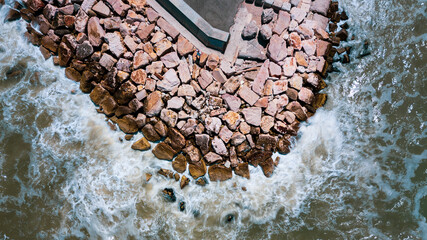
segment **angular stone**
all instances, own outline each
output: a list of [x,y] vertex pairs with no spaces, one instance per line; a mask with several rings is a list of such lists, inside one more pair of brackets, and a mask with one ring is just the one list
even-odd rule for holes
[[246,139],[245,135],[241,134],[243,133],[238,132],[234,132],[231,138],[231,144],[235,146],[242,144]]
[[191,176],[195,179],[196,179],[205,175],[207,171],[206,165],[204,161],[203,160],[196,163],[193,163],[189,164],[189,171]]
[[179,173],[184,173],[187,167],[187,162],[185,156],[183,154],[179,154],[172,162],[172,165],[173,169]]
[[[270,62],[269,67],[270,75],[273,77],[280,77],[282,72],[282,71],[281,67],[277,64],[273,62]],[[263,93],[266,95],[269,95],[267,94]]]
[[259,33],[261,38],[266,41],[270,40],[271,36],[272,38],[273,33],[270,26],[268,25],[262,25],[260,30]]
[[151,147],[151,145],[145,137],[142,137],[142,138],[135,142],[131,147],[132,149],[136,150],[145,151],[150,149]]
[[189,70],[189,67],[186,61],[184,60],[182,61],[180,61],[178,68],[179,77],[182,83],[188,83],[191,79],[191,74]]
[[298,95],[298,99],[303,102],[307,104],[311,104],[314,98],[314,94],[313,93],[310,89],[303,87],[302,87]]
[[220,131],[218,136],[226,143],[228,143],[230,140],[233,134],[233,132],[232,132],[225,126],[223,127],[222,127]]
[[295,88],[293,89],[300,90],[302,88],[303,80],[301,76],[297,75],[293,76],[289,81],[289,83],[290,87]]
[[256,22],[253,20],[245,26],[242,32],[242,37],[244,40],[248,40],[253,39],[256,37],[258,30],[258,28]]
[[218,134],[220,130],[220,128],[222,124],[220,119],[216,117],[207,117],[205,120],[205,124],[206,130],[210,133]]
[[304,19],[306,15],[306,13],[303,9],[294,7],[293,9],[292,7],[290,14],[291,12],[291,19],[295,19],[298,23],[301,23]]
[[161,142],[156,145],[152,151],[155,156],[159,159],[164,160],[169,160],[169,161],[173,159],[176,153],[172,148],[172,147],[167,144],[163,142]]
[[215,70],[218,66],[220,60],[218,55],[217,55],[213,53],[208,56],[206,64],[207,68],[211,70]]
[[228,106],[230,110],[235,111],[235,112],[238,111],[241,105],[241,99],[233,95],[228,94],[224,94],[223,96],[222,94],[222,99],[224,99],[224,100]]
[[297,27],[296,27],[295,31],[299,34],[303,36],[303,38],[308,39],[312,38],[314,36],[314,32],[308,25],[303,23],[304,24],[302,24]]
[[288,86],[288,81],[286,80],[281,80],[274,82],[273,89],[273,94],[276,95],[281,94],[287,90]]
[[174,69],[170,69],[164,74],[163,79],[163,80],[158,82],[157,84],[157,88],[161,91],[168,92],[172,91],[173,89],[179,86],[180,82],[175,70]]
[[104,37],[104,38],[108,44],[109,48],[110,51],[118,58],[120,58],[124,53],[126,51],[124,46],[123,45],[120,33],[118,32],[114,32],[112,33],[106,33]]
[[94,4],[95,4],[96,0],[84,0],[80,7],[80,9],[81,9],[87,13],[89,9],[90,10],[91,9]]
[[271,8],[267,8],[263,10],[261,16],[261,20],[262,24],[266,24],[272,21],[273,19],[275,14],[273,9]]
[[206,87],[210,85],[212,83],[213,79],[213,78],[210,72],[204,69],[202,69],[200,73],[200,78],[199,76],[198,81],[202,89],[206,89]]
[[240,78],[235,77],[231,77],[230,79],[226,81],[223,87],[226,92],[230,94],[234,94],[239,87],[240,85]]
[[287,110],[292,111],[299,120],[304,121],[307,119],[307,116],[302,108],[302,107],[299,102],[295,101],[291,102],[286,106],[286,108]]
[[177,67],[180,61],[180,60],[176,52],[171,52],[161,57],[161,60],[165,66],[165,67],[169,68],[173,68]]
[[191,104],[191,106],[192,106],[198,110],[201,110],[204,106],[206,102],[206,98],[202,95],[200,95],[200,96],[193,100]]
[[228,111],[223,117],[223,121],[225,121],[228,127],[232,130],[238,129],[237,128],[240,123],[241,121],[240,113],[239,115],[237,112],[232,111]]
[[143,132],[144,137],[146,137],[148,141],[154,142],[159,141],[161,138],[159,134],[155,131],[154,127],[150,124],[146,124],[141,130],[142,134]]
[[279,105],[278,101],[280,100],[277,99],[273,99],[273,100],[269,102],[267,107],[265,111],[265,113],[271,115],[271,116],[275,116],[276,114],[279,110]]
[[213,152],[211,152],[207,153],[204,157],[204,158],[208,164],[212,164],[214,163],[221,162],[223,160],[221,156]]
[[262,109],[259,107],[251,107],[243,109],[241,111],[243,114],[247,123],[252,125],[255,126],[260,126],[262,113]]
[[215,152],[220,155],[223,156],[228,156],[228,151],[224,143],[219,137],[215,136],[213,140],[212,141],[212,146]]
[[191,179],[188,179],[184,174],[181,178],[180,184],[180,188],[182,189],[189,184],[190,180]]
[[116,67],[118,71],[125,72],[130,72],[131,67],[132,63],[132,62],[124,58],[120,58],[116,64]]
[[246,85],[242,85],[239,90],[238,94],[240,97],[242,99],[248,103],[249,105],[253,106],[259,98],[259,96],[248,87]]
[[274,169],[274,165],[273,160],[271,157],[267,159],[259,164],[261,167],[265,176],[269,178],[270,177],[272,176]]
[[187,137],[194,133],[198,125],[196,120],[194,119],[188,119],[186,123],[182,126],[181,131],[183,135]]
[[168,109],[179,110],[177,111],[181,110],[185,102],[185,99],[181,97],[174,97],[167,101],[167,107]]
[[105,114],[108,116],[110,116],[114,114],[118,106],[116,101],[115,100],[112,96],[107,96],[100,102],[100,106]]
[[290,44],[294,49],[301,50],[302,46],[301,42],[301,38],[298,33],[294,32],[292,32],[289,36]]
[[268,48],[268,54],[271,60],[275,62],[279,62],[283,60],[287,55],[286,42],[284,39],[277,35],[273,35],[270,41]]
[[117,124],[118,124],[120,129],[125,133],[130,134],[136,133],[138,130],[138,126],[134,117],[130,115],[127,115],[122,118],[117,120]]
[[161,56],[168,52],[172,49],[172,43],[166,38],[159,41],[159,42],[154,45],[154,50],[158,56]]
[[302,41],[302,47],[307,55],[310,56],[314,56],[316,52],[316,45],[315,41],[311,39],[312,40],[306,40]]
[[103,17],[108,17],[110,14],[110,10],[107,5],[105,5],[103,1],[100,1],[92,7],[92,10],[100,16]]
[[235,174],[245,178],[250,179],[250,175],[248,163],[246,162],[244,163],[239,163],[235,169],[234,170]]
[[93,48],[89,41],[83,41],[83,43],[77,45],[76,50],[76,56],[77,58],[82,60],[90,56],[93,52]]
[[195,97],[196,95],[196,93],[193,87],[193,86],[186,84],[182,84],[184,85],[179,86],[178,91],[178,96],[182,96]]
[[104,53],[99,61],[100,65],[107,69],[109,71],[111,71],[113,67],[114,67],[117,62],[117,60],[113,57],[105,53]]
[[257,149],[252,149],[251,151],[247,153],[245,157],[247,162],[248,162],[254,166],[255,167],[259,166],[258,165],[266,160],[272,156],[272,152],[270,151],[261,150]]
[[130,6],[124,3],[120,0],[106,0],[110,5],[113,9],[118,15],[123,17],[126,13]]
[[134,69],[137,69],[144,66],[148,65],[150,62],[150,56],[145,52],[141,50],[141,51],[136,52],[134,56],[133,65]]
[[232,178],[232,169],[228,167],[228,168],[222,165],[214,165],[209,168],[209,175],[210,181],[225,181]]
[[138,69],[138,70],[132,72],[131,76],[131,80],[136,84],[141,85],[145,85],[147,77],[147,73],[142,69]]
[[200,162],[201,158],[201,154],[198,148],[192,145],[190,145],[184,149],[184,151],[187,155],[186,157],[188,162],[191,163],[196,163]]
[[293,57],[289,57],[285,59],[283,66],[283,71],[285,76],[288,77],[292,77],[296,71],[297,67],[297,63],[295,58]]
[[220,83],[225,83],[227,81],[227,77],[224,74],[220,68],[216,68],[218,69],[215,69],[212,73],[213,78]]
[[275,25],[273,29],[273,33],[280,35],[282,34],[284,30],[288,28],[291,20],[291,17],[289,13],[284,11],[279,11],[278,18]]
[[269,64],[269,60],[268,60],[264,62],[259,71],[254,81],[252,86],[252,90],[259,95],[262,95],[263,93],[265,83],[269,76],[269,72],[268,70]]
[[196,134],[195,137],[196,143],[199,147],[203,155],[207,154],[209,151],[209,145],[210,139],[209,135],[205,134]]
[[322,15],[326,16],[331,2],[331,0],[315,0],[312,4],[310,8],[310,11],[312,11],[316,13],[322,14]]
[[156,92],[152,92],[146,99],[144,103],[144,111],[148,117],[152,117],[158,115],[162,109],[164,105],[161,96],[161,92],[159,91],[154,91]]
[[274,125],[274,118],[270,116],[263,116],[261,120],[261,125],[260,123],[261,129],[264,133],[268,133],[270,130]]
[[178,120],[178,115],[175,111],[166,109],[162,109],[160,114],[160,118],[170,127],[174,128]]
[[101,26],[98,18],[96,17],[91,17],[88,22],[87,28],[88,30],[88,39],[92,46],[99,47],[102,43],[102,39],[105,35],[105,31],[104,30]]
[[180,33],[170,24],[164,19],[163,18],[159,18],[157,21],[157,25],[162,29],[170,36],[173,38],[171,39],[176,39]]

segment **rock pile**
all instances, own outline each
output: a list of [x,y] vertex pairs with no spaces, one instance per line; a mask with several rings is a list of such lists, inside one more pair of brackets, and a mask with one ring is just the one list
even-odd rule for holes
[[299,124],[313,115],[326,101],[326,94],[319,93],[326,85],[322,79],[335,53],[332,46],[348,37],[344,28],[332,36],[325,31],[330,20],[343,19],[343,14],[337,16],[337,3],[326,0],[291,0],[288,9],[277,9],[267,4],[263,12],[260,27],[253,21],[244,29],[242,37],[249,40],[260,34],[264,41],[268,41],[266,59],[260,64],[253,61],[239,61],[233,64],[214,54],[209,55],[199,51],[171,25],[142,0],[73,0],[59,1],[25,0],[25,7],[19,10],[23,19],[29,22],[26,35],[31,42],[38,46],[46,59],[53,56],[54,63],[64,67],[67,77],[80,83],[80,90],[87,93],[100,110],[126,134],[134,134],[141,131],[144,136],[132,145],[132,149],[145,151],[151,148],[149,141],[158,143],[151,152],[159,159],[172,161],[172,168],[178,173],[162,168],[158,174],[180,181],[181,189],[187,185],[191,179],[182,174],[188,170],[192,178],[202,185],[206,183],[204,176],[208,173],[210,181],[223,181],[231,178],[234,174],[250,179],[249,165],[260,166],[267,177],[271,177],[278,162],[272,160],[272,154],[277,151],[284,154],[289,152],[289,139],[297,134]]

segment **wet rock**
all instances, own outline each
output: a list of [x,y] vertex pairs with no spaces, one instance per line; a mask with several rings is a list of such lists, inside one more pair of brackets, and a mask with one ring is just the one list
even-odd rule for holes
[[131,134],[136,133],[138,130],[138,126],[134,117],[130,115],[127,115],[122,118],[117,120],[117,123],[119,127],[124,133]]
[[258,30],[258,29],[257,25],[255,21],[251,21],[250,23],[245,26],[242,32],[242,38],[246,40],[254,39],[256,37]]
[[160,140],[161,139],[160,135],[159,135],[151,124],[147,124],[140,130],[147,139],[148,140],[152,142],[156,142]]
[[[277,140],[277,138],[268,134],[260,134],[258,137],[257,144],[257,148],[266,150],[267,151],[275,151]],[[273,124],[274,126],[274,123]]]
[[[196,184],[200,186],[205,186],[207,183],[207,179],[204,177],[200,177],[202,178],[197,179]],[[197,211],[194,213],[195,217],[199,216],[200,213]]]
[[173,159],[176,152],[171,146],[163,142],[161,142],[156,145],[152,151],[155,156],[159,159],[164,160],[169,160],[169,161]]
[[173,177],[174,179],[174,175],[173,171],[166,169],[162,169],[161,167],[157,173],[160,175],[164,176],[164,177],[172,179]]
[[160,91],[156,91],[149,94],[144,103],[144,111],[148,117],[150,117],[158,115],[164,106],[164,104],[161,97],[161,93]]
[[266,160],[272,156],[272,152],[270,151],[261,150],[257,149],[252,149],[247,153],[245,157],[247,162],[248,162],[254,166],[255,167],[259,166],[258,165]]
[[222,165],[214,165],[209,168],[209,177],[210,181],[224,181],[232,178],[232,169],[230,168],[228,168]]
[[212,146],[216,153],[222,156],[228,156],[228,152],[226,147],[224,143],[221,139],[216,136],[215,136],[213,140],[212,141]]
[[44,8],[45,7],[45,3],[44,5],[43,1],[39,0],[29,0],[27,3],[29,8],[35,12],[36,12]]
[[[180,188],[182,189],[189,184],[190,180],[191,179],[188,179],[184,174],[181,178],[180,184]],[[185,203],[184,203],[184,207],[182,203],[184,202],[182,202],[180,204],[180,211],[184,211],[185,209]]]
[[[183,154],[179,154],[172,162],[172,165],[173,169],[179,173],[184,173],[187,167],[187,161],[184,155]],[[184,175],[183,177],[185,177]]]
[[175,150],[179,151],[183,148],[184,148],[186,141],[185,137],[176,129],[174,128],[169,128],[168,131],[167,135],[171,142],[170,144]]
[[[167,128],[166,124],[162,121],[160,121],[156,119],[156,121],[154,125],[154,128],[157,133],[162,137],[166,137],[167,135],[168,128]],[[168,144],[170,145],[169,142]]]
[[285,138],[281,138],[277,143],[277,144],[276,148],[279,153],[282,154],[286,154],[290,152],[289,145],[290,147],[290,142],[286,139]]
[[127,81],[121,85],[114,95],[118,103],[122,105],[127,103],[134,98],[135,92],[136,94],[137,88],[129,81]]
[[274,17],[275,14],[273,9],[271,8],[267,8],[262,11],[261,18],[262,24],[266,24],[272,21]]
[[116,101],[115,100],[112,96],[107,96],[101,101],[100,106],[105,114],[108,116],[110,116],[114,114],[118,106]]
[[82,60],[90,56],[93,52],[93,48],[89,41],[83,41],[82,43],[77,45],[76,50],[76,56],[77,58]]
[[273,35],[270,40],[270,42],[268,48],[268,55],[272,61],[277,62],[279,62],[283,60],[287,55],[286,43],[284,39],[277,35]]
[[208,164],[212,164],[215,163],[220,162],[222,161],[222,157],[219,155],[213,152],[211,152],[207,153],[204,157],[204,158]]
[[235,169],[234,167],[234,170],[235,174],[245,178],[250,179],[250,175],[248,163],[246,162],[242,163],[239,163]]
[[207,168],[205,162],[202,160],[196,163],[190,163],[189,166],[189,171],[191,176],[195,179],[196,179],[205,175],[207,171]]
[[131,147],[132,149],[136,150],[145,151],[150,149],[151,147],[151,145],[145,137],[142,137],[142,138],[135,142]]
[[265,176],[269,178],[270,177],[272,176],[274,169],[274,165],[273,160],[271,157],[262,162],[259,164],[261,167]]
[[299,102],[295,101],[291,102],[286,106],[286,108],[287,110],[292,111],[299,120],[304,121],[308,118],[307,117]]
[[171,188],[165,188],[162,192],[164,199],[169,202],[174,202],[176,201],[176,197],[173,189]]
[[260,126],[261,122],[262,109],[259,107],[250,107],[248,108],[242,109],[242,113],[244,116],[247,123],[252,125],[255,126]]
[[288,28],[291,20],[291,17],[289,13],[284,11],[279,11],[278,18],[275,25],[273,29],[273,33],[280,35],[282,34],[284,30]]

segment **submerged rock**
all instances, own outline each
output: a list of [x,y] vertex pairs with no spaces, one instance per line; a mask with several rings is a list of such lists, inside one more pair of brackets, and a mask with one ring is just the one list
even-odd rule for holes
[[164,188],[166,189],[162,190],[162,194],[164,199],[169,202],[174,202],[176,201],[176,197],[173,189],[171,188]]

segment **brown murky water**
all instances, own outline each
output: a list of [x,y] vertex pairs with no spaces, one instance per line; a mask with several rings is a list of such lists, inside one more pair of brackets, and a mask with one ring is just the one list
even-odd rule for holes
[[[145,172],[154,173],[160,167],[170,167],[169,163],[154,159],[151,153],[137,153],[130,150],[131,143],[118,141],[125,134],[109,130],[103,115],[97,113],[87,94],[69,94],[79,85],[65,78],[63,70],[53,65],[51,60],[44,61],[37,48],[24,41],[25,23],[19,22],[0,24],[0,239],[427,239],[427,132],[426,128],[427,66],[426,2],[422,0],[341,0],[340,4],[349,14],[350,31],[356,38],[347,44],[353,47],[351,64],[337,66],[338,72],[331,74],[327,80],[329,87],[324,90],[329,96],[328,104],[303,126],[298,137],[294,139],[291,153],[281,157],[281,161],[272,178],[266,179],[259,169],[251,169],[251,179],[234,178],[224,183],[211,183],[202,188],[192,183],[182,191],[175,182],[156,177],[145,183]],[[165,187],[175,188],[178,201],[173,203],[164,202],[159,192]],[[357,59],[365,39],[369,39],[372,55]],[[178,206],[179,201],[186,201],[186,211],[180,212]],[[229,213],[236,217],[230,224],[224,221]],[[1,8],[0,23],[6,11]]]

